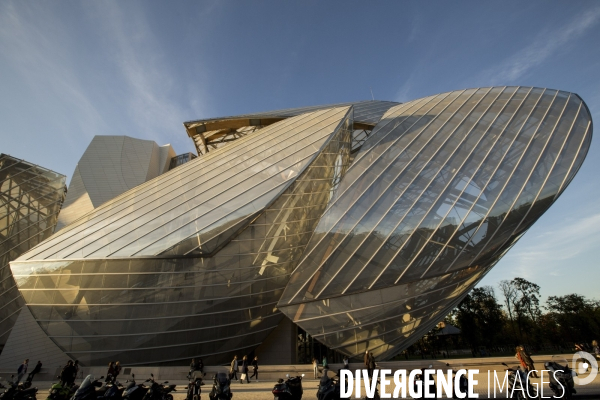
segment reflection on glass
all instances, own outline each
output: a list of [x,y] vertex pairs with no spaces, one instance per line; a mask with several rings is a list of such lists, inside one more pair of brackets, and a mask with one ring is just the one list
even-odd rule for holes
[[[293,149],[304,153],[292,160],[292,164],[263,176],[250,171],[260,181],[249,181],[250,185],[260,189],[255,193],[248,191],[236,201],[225,202],[220,209],[231,214],[231,220],[196,207],[187,211],[187,215],[194,215],[193,236],[187,233],[168,251],[156,258],[116,258],[57,261],[45,260],[18,262],[13,265],[13,273],[34,316],[51,339],[69,355],[91,365],[100,365],[116,358],[127,364],[166,364],[189,359],[190,355],[201,355],[206,363],[223,363],[239,349],[253,349],[277,326],[283,316],[277,309],[277,303],[314,230],[331,197],[349,165],[352,140],[352,108],[320,111],[323,120],[302,118],[304,125],[314,127],[312,131],[301,133],[309,140]],[[151,232],[140,243],[154,252],[169,246],[155,246],[156,240]],[[263,158],[258,171],[278,165],[283,157]],[[284,132],[295,142],[299,140],[297,130]],[[211,245],[209,257],[201,252],[204,241]],[[307,144],[319,143],[317,150],[308,150]],[[176,258],[182,254],[193,256],[189,258]],[[172,232],[185,232],[180,227]]]
[[56,225],[59,211],[65,198],[66,191],[65,184],[66,177],[62,175],[20,159],[15,158],[5,154],[0,154],[0,315],[0,347],[5,344],[24,303],[16,285],[10,269],[9,263],[52,235]]
[[[565,92],[536,88],[507,87],[476,89],[449,93],[391,108],[365,141],[309,242],[303,260],[292,275],[278,307],[308,333],[328,346],[355,356],[367,348],[383,358],[390,357],[405,348],[430,328],[453,307],[548,208],[579,167],[589,146],[589,113],[578,96]],[[461,282],[433,292],[425,290],[410,297],[402,295],[402,288],[469,270]],[[372,294],[398,289],[398,299],[388,302]]]

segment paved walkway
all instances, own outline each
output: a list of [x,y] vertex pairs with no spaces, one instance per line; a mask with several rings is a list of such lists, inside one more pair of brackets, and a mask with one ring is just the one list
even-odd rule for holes
[[[232,383],[232,391],[234,395],[233,400],[269,400],[273,398],[271,391],[278,377],[284,378],[286,373],[293,375],[305,373],[303,381],[304,394],[303,399],[316,399],[318,380],[312,379],[312,369],[310,365],[293,365],[291,366],[261,366],[259,370],[261,375],[260,382],[253,381],[249,384],[236,382]],[[496,371],[501,372],[505,367],[500,363],[505,362],[512,367],[517,362],[512,358],[475,358],[473,359],[404,361],[378,363],[379,367],[392,370],[403,369],[409,370],[425,367],[432,364],[435,369],[447,370],[446,363],[450,364],[453,368],[479,369],[479,373],[474,377],[478,382],[475,392],[479,394],[481,399],[488,399],[488,371]],[[185,400],[187,380],[185,378],[187,367],[132,367],[128,372],[135,372],[137,380],[143,380],[153,372],[158,381],[168,380],[172,383],[177,384],[177,390],[174,394],[174,400]],[[576,387],[578,394],[574,399],[600,399],[600,374],[590,385]],[[207,400],[212,382],[211,375],[217,371],[227,371],[226,366],[207,367],[206,384],[203,388],[202,400]],[[45,379],[34,383],[39,389],[37,399],[41,400],[45,399],[52,382]],[[83,370],[83,374],[92,373],[98,377],[103,374],[104,368],[89,368]],[[538,368],[543,368],[543,361],[548,361],[551,357],[545,356],[536,356],[534,360]],[[546,382],[544,390],[544,396],[551,396],[551,392]],[[363,367],[359,364],[351,364],[351,371]],[[541,384],[540,379],[532,378],[532,384]],[[331,374],[340,366],[333,364]],[[506,398],[506,396],[497,394],[496,398]],[[565,355],[565,359],[570,359],[573,355]],[[364,387],[361,391],[364,398],[365,392]],[[388,393],[393,392],[393,384]],[[584,373],[581,377],[588,376]],[[122,382],[127,378],[122,377]]]
[[[234,382],[231,387],[234,400],[270,400],[274,398],[271,392],[275,382],[273,381],[262,381],[256,382],[254,381],[249,384],[245,383]],[[600,399],[600,378],[596,378],[595,382],[587,386],[581,387],[577,387],[578,393],[574,398],[577,399]],[[318,384],[317,380],[304,378],[303,383],[304,394],[303,399],[316,399],[316,396]],[[480,399],[488,399],[487,392],[487,372],[476,377],[479,383],[476,389]],[[186,393],[186,383],[183,381],[171,381],[171,383],[177,383],[177,392],[174,393],[174,400],[184,400]],[[38,400],[42,400],[46,398],[48,394],[48,389],[51,385],[51,382],[36,382],[36,386],[40,389],[37,396]],[[202,399],[207,400],[210,389],[211,380],[209,379],[203,387]],[[551,396],[551,392],[547,386],[544,390],[544,396]],[[496,398],[506,398],[506,396],[498,394]],[[539,383],[539,379],[533,379],[533,383]],[[362,396],[365,396],[364,387],[361,392]],[[490,398],[493,398],[493,392]]]

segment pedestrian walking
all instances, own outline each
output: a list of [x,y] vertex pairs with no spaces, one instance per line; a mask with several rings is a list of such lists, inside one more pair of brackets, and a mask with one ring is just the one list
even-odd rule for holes
[[323,356],[322,363],[322,375],[326,377],[328,373],[328,362],[326,356]]
[[40,372],[42,367],[42,365],[41,361],[38,361],[36,365],[27,378],[27,381],[31,382],[36,374]]
[[119,361],[117,361],[114,366],[114,380],[116,380],[122,369],[122,368]]
[[105,382],[107,382],[111,381],[114,374],[114,364],[111,360],[109,363],[107,372]]
[[318,363],[316,358],[313,358],[312,361],[314,375],[314,379],[318,379],[319,378],[318,373]]
[[238,362],[237,355],[235,355],[234,358],[231,363],[230,370],[230,380],[238,380],[237,374],[238,370]]
[[18,384],[27,371],[29,358],[28,360],[27,358],[18,368],[17,373],[17,379],[16,383]]
[[258,382],[258,358],[259,357],[255,356],[252,362],[253,372],[252,376],[249,378],[256,377],[255,381]]
[[349,369],[349,361],[347,356],[344,356],[343,360],[344,368],[345,369]]
[[248,360],[246,355],[244,355],[242,361],[242,372],[240,378],[240,383],[244,384],[243,383],[244,379],[248,382],[246,383],[250,383],[248,376],[248,371],[249,369],[248,364]]
[[528,372],[532,372],[532,376],[535,378],[538,378],[537,371],[534,366],[533,360],[529,354],[528,354],[523,346],[516,346],[516,354],[515,356],[519,361],[524,369]]

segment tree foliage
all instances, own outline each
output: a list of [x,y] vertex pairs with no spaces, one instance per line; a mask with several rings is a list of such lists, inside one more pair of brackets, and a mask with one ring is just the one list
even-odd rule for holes
[[464,340],[469,344],[472,349],[475,349],[482,345],[487,346],[492,346],[499,341],[503,328],[505,319],[501,309],[501,305],[497,301],[493,288],[489,286],[476,288],[466,296],[454,311],[454,318],[459,329],[461,329]]
[[547,308],[549,311],[548,319],[556,325],[557,334],[568,338],[573,342],[586,342],[586,339],[597,334],[600,330],[600,302],[586,299],[585,297],[577,294],[571,294],[563,296],[550,296],[547,301]]
[[473,354],[478,354],[480,349],[485,348],[489,354],[496,350],[509,352],[517,345],[528,345],[534,349],[548,346],[572,349],[574,343],[589,343],[600,338],[600,301],[590,300],[579,294],[570,294],[563,296],[550,296],[543,307],[540,297],[540,286],[525,279],[517,277],[512,280],[501,281],[498,287],[501,300],[498,300],[492,287],[486,286],[473,289],[445,319],[444,323],[454,325],[460,329],[460,334],[449,337],[440,337],[438,326],[431,331],[413,347],[421,353],[446,351],[450,348],[471,349]]

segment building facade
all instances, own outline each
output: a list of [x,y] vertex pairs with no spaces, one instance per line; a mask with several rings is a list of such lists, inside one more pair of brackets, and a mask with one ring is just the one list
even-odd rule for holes
[[4,154],[0,154],[0,300],[0,348],[4,346],[24,304],[11,273],[8,263],[51,236],[54,232],[60,210],[66,194],[65,176],[26,161]]
[[399,353],[440,321],[484,276],[566,188],[585,158],[592,135],[591,117],[583,101],[575,93],[528,87],[491,87],[450,92],[405,103],[369,101],[186,122],[184,127],[196,146],[199,157],[128,190],[83,215],[10,264],[18,288],[40,328],[62,351],[86,365],[104,365],[117,359],[128,365],[180,365],[199,355],[208,364],[224,363],[235,354],[251,354],[286,317],[324,345],[353,357],[369,349],[381,360]]
[[70,182],[67,196],[59,216],[57,230],[61,229],[105,202],[169,170],[171,161],[176,155],[171,145],[158,146],[154,141],[138,139],[125,136],[95,136],[78,162]]

